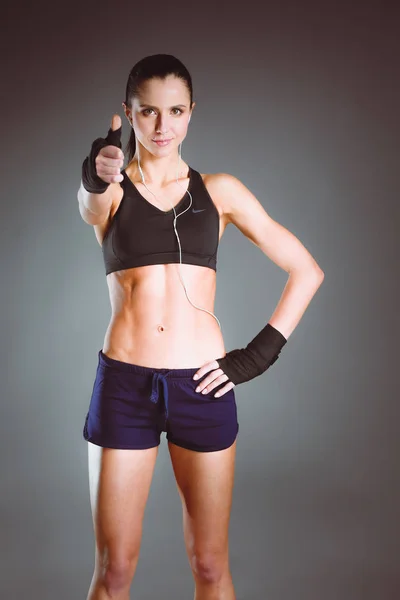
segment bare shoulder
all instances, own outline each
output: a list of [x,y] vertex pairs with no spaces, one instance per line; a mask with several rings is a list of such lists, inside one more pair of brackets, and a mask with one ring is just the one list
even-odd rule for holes
[[123,196],[123,189],[119,183],[112,183],[109,188],[112,195],[112,202],[111,206],[110,211],[106,220],[99,224],[94,225],[94,231],[98,242],[101,247],[104,238],[107,232],[113,218],[119,206]]
[[264,210],[261,204],[239,179],[232,175],[227,173],[217,173],[205,174],[201,173],[204,183],[217,208],[221,218],[224,220],[225,224],[232,223],[244,232],[240,224],[240,213],[242,213],[242,222],[247,212],[247,218],[254,218],[257,211]]
[[261,211],[265,217],[266,213],[265,210],[259,201],[245,185],[236,177],[228,173],[215,173],[211,174],[201,174],[208,191],[218,205],[221,212],[227,216],[228,221],[239,227],[240,214],[243,220],[247,214],[247,218],[259,216]]
[[254,244],[258,247],[276,264],[289,273],[292,269],[309,268],[320,270],[312,256],[296,236],[281,224],[272,218],[257,197],[236,177],[227,173],[210,174],[210,186],[228,222],[232,223]]
[[218,211],[221,217],[223,217],[228,223],[228,213],[226,209],[227,207],[224,201],[224,175],[226,174],[220,173],[200,173],[203,180],[204,184]]

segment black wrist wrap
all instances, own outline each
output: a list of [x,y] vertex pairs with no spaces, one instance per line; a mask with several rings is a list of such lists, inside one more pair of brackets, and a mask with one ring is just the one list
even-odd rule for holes
[[114,131],[110,128],[106,137],[107,138],[98,138],[93,142],[89,156],[86,157],[82,165],[82,182],[84,187],[88,192],[100,194],[105,192],[109,185],[98,176],[96,172],[96,165],[95,160],[101,149],[106,146],[111,145],[121,148],[121,138],[122,126]]
[[220,367],[228,377],[235,385],[241,383],[248,381],[260,375],[268,369],[278,358],[281,351],[287,340],[278,330],[268,323],[247,346],[246,348],[233,350],[227,353],[226,356],[217,360]]

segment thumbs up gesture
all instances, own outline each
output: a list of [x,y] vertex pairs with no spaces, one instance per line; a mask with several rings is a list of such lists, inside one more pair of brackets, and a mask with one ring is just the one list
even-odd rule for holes
[[111,125],[106,138],[98,138],[93,142],[90,154],[84,161],[82,167],[82,182],[85,189],[91,193],[95,193],[100,194],[106,191],[110,183],[122,182],[123,178],[121,171],[124,160],[124,155],[121,149],[121,139],[122,125],[120,115],[114,114],[112,120]]

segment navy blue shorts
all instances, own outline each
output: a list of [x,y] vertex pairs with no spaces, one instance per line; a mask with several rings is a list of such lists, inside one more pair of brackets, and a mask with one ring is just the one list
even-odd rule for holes
[[230,390],[218,398],[214,397],[215,392],[225,386],[225,382],[206,394],[194,391],[200,380],[193,380],[193,375],[201,368],[179,369],[153,368],[128,363],[110,358],[100,350],[98,354],[98,365],[90,403],[83,430],[84,439],[102,447],[125,449],[142,449],[159,446],[161,433],[165,430],[167,440],[179,446],[196,451],[205,452],[221,450],[231,446],[235,440],[239,429],[234,389]]

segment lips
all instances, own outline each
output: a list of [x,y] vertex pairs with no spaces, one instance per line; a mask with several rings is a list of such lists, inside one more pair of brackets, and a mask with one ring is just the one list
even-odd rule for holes
[[171,140],[153,140],[157,145],[157,146],[161,147],[165,147],[169,144]]

